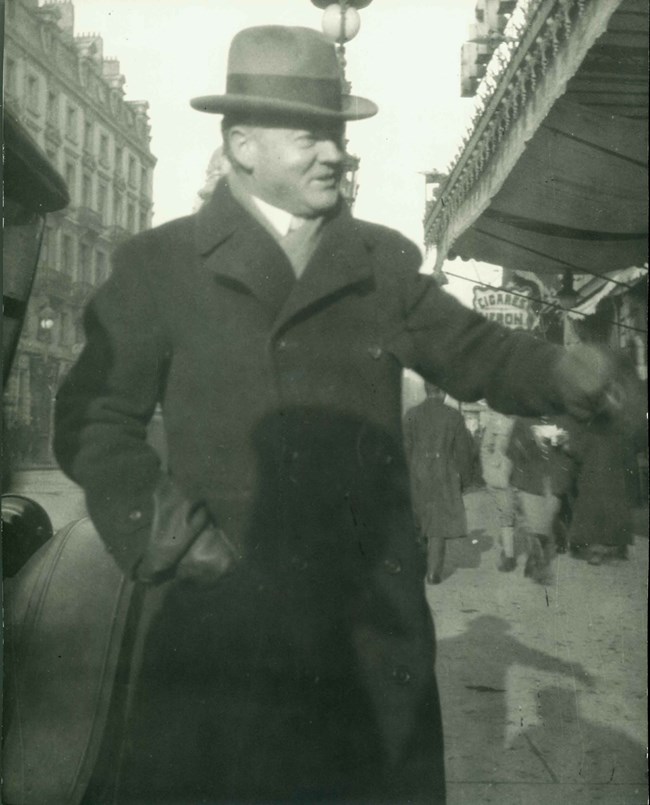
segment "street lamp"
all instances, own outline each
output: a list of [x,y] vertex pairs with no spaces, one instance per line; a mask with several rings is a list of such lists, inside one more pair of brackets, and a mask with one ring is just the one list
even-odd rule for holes
[[[339,0],[333,3],[329,0],[311,0],[312,4],[324,11],[321,23],[321,27],[325,36],[337,45],[336,50],[340,68],[342,89],[343,93],[349,95],[351,91],[351,85],[346,76],[345,44],[353,39],[360,30],[360,17],[358,10],[368,6],[373,0]],[[341,192],[351,207],[354,202],[358,187],[356,177],[360,162],[359,158],[348,153],[346,148],[344,167],[344,178],[342,183]]]
[[38,323],[37,338],[42,341],[49,343],[52,339],[52,334],[55,323],[56,312],[47,303],[38,311]]
[[344,92],[349,94],[351,87],[345,76],[346,61],[345,56],[345,44],[353,39],[357,34],[360,28],[360,16],[357,9],[366,7],[373,0],[339,0],[335,4],[329,0],[312,0],[313,4],[319,8],[324,9],[321,25],[322,30],[326,37],[337,44],[337,54],[340,65]]

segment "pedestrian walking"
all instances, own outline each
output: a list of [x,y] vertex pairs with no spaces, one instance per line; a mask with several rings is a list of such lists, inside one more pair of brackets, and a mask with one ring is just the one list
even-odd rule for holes
[[405,449],[410,471],[412,501],[420,539],[427,552],[427,583],[440,584],[442,577],[446,540],[467,536],[467,519],[462,495],[472,482],[475,459],[474,441],[465,424],[462,414],[445,404],[445,393],[431,383],[425,383],[427,397],[423,402],[407,411],[404,420]]
[[528,418],[516,417],[507,452],[508,458],[512,461],[511,484],[516,491],[517,506],[526,540],[528,554],[523,574],[542,584],[548,580],[551,563],[555,555],[555,540],[554,527],[561,508],[561,497],[569,492],[572,486],[574,471],[573,463],[567,452],[569,438],[567,430],[545,418]]
[[[393,230],[354,219],[338,191],[344,168],[344,123],[376,114],[372,101],[342,94],[335,46],[310,29],[266,26],[242,30],[231,44],[226,93],[192,100],[198,111],[223,115],[222,132],[230,170],[198,212],[136,236],[116,250],[112,276],[91,300],[85,316],[86,346],[58,393],[55,452],[64,470],[84,488],[90,516],[115,561],[141,590],[142,615],[128,619],[143,631],[123,713],[110,718],[89,792],[110,790],[114,803],[441,803],[445,801],[442,731],[434,665],[434,632],[424,592],[424,562],[417,548],[401,432],[400,386],[403,367],[412,368],[459,400],[486,399],[493,408],[532,416],[566,409],[586,417],[608,388],[608,361],[589,348],[570,352],[504,329],[461,305],[420,270],[419,249]],[[169,446],[166,475],[145,439],[145,426],[160,402]]]
[[646,406],[645,391],[637,377],[633,365],[623,356],[617,355],[617,385],[620,401],[617,413],[607,416],[598,415],[586,422],[569,422],[570,437],[569,448],[577,467],[576,472],[575,497],[572,502],[572,513],[569,531],[569,540],[572,554],[597,566],[609,558],[626,559],[633,540],[632,508],[638,497],[638,455],[647,449],[647,435],[645,421]]
[[509,417],[492,410],[488,410],[482,435],[480,450],[480,460],[487,493],[492,502],[498,518],[499,538],[501,549],[497,568],[503,572],[512,572],[516,567],[514,535],[515,531],[515,504],[514,491],[510,483],[512,464],[507,452],[514,421],[514,417]]

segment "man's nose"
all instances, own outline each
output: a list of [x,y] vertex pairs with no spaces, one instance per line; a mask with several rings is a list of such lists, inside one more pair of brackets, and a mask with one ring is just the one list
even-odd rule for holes
[[322,163],[339,165],[342,162],[344,153],[342,144],[334,139],[328,138],[329,139],[324,139],[319,142],[319,159]]

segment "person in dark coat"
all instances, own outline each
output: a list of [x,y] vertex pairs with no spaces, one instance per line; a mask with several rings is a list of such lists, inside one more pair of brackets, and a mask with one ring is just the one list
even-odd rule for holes
[[404,418],[404,439],[411,480],[411,492],[416,522],[420,535],[427,548],[427,582],[433,584],[440,584],[445,552],[445,540],[466,536],[467,520],[462,494],[472,481],[476,455],[473,439],[465,424],[462,414],[444,403],[445,393],[431,384],[426,383],[427,397],[422,403],[408,410]]
[[[505,330],[459,304],[420,270],[418,247],[393,230],[353,219],[338,190],[344,167],[344,123],[376,113],[371,101],[342,95],[335,49],[322,35],[308,29],[271,26],[243,30],[230,46],[227,93],[193,100],[198,111],[223,114],[224,145],[232,169],[198,213],[139,234],[115,251],[113,275],[91,300],[85,316],[86,346],[57,394],[55,452],[64,471],[84,488],[90,516],[115,561],[137,584],[143,608],[122,715],[111,720],[98,769],[111,769],[116,775],[110,801],[120,803],[274,803],[291,802],[444,803],[445,797],[442,730],[436,680],[433,624],[424,593],[424,562],[416,543],[401,429],[401,374],[409,366],[460,400],[486,399],[497,409],[531,415],[568,408],[585,416],[607,383],[606,363],[590,350],[570,353]],[[161,403],[168,445],[168,473],[144,438],[156,405]]]
[[634,366],[624,354],[615,354],[616,382],[612,389],[618,400],[618,410],[611,416],[596,415],[586,422],[569,422],[570,438],[568,448],[577,468],[569,531],[569,539],[572,553],[580,558],[586,558],[590,564],[599,565],[608,558],[627,558],[629,545],[633,544],[633,524],[632,511],[637,495],[637,455],[647,448],[647,403],[645,389],[636,374]]

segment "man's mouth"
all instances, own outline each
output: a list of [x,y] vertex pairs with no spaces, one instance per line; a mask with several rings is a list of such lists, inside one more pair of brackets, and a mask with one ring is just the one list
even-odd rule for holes
[[327,187],[336,187],[339,182],[339,177],[333,173],[328,175],[315,177],[313,181],[318,183]]

